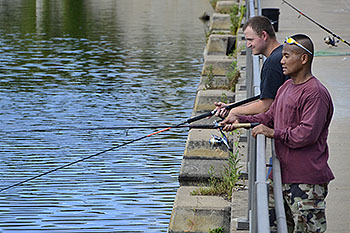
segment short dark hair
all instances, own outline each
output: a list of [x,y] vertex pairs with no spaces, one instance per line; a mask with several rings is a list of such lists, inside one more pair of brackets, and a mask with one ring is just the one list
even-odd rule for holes
[[301,44],[311,52],[313,54],[307,53],[310,57],[311,62],[312,61],[314,56],[314,45],[312,41],[309,36],[308,36],[304,34],[296,34],[291,36],[293,39]]
[[276,38],[276,35],[270,20],[267,17],[263,16],[255,16],[251,18],[243,25],[243,32],[249,26],[260,36],[261,36],[263,31],[264,31],[272,38]]

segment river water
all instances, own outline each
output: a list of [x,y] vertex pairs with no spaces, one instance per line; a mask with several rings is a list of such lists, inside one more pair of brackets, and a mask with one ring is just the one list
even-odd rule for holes
[[[202,66],[202,55],[205,43],[205,27],[198,17],[205,11],[210,11],[209,0],[4,0],[0,1],[0,189],[66,164],[153,132],[151,129],[109,130],[80,130],[81,128],[108,127],[126,125],[163,125],[179,123],[190,117]],[[0,193],[0,232],[166,232],[178,184],[178,176],[187,135],[186,130],[177,129],[153,136],[118,149],[110,151],[4,191]],[[50,130],[62,128],[71,130]]]

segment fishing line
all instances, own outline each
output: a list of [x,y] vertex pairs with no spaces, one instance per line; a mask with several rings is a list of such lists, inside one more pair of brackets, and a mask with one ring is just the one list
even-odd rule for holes
[[167,125],[147,126],[139,126],[141,125],[133,126],[121,126],[101,127],[97,127],[77,128],[62,128],[42,129],[23,130],[13,131],[4,131],[7,133],[20,133],[39,132],[45,132],[66,131],[85,131],[106,130],[125,130],[129,131],[131,129],[149,129],[166,128],[170,127],[174,129],[175,128],[200,128],[204,129],[209,128],[207,129],[213,128],[213,125],[195,125],[191,124],[193,125],[183,125],[171,126]]
[[[85,157],[63,165],[48,171],[41,173],[37,175],[16,183],[0,189],[0,192],[2,192],[9,189],[23,184],[33,180],[41,177],[70,166],[86,160],[91,158],[119,148],[152,136],[169,130],[173,128],[179,128],[184,125],[204,118],[215,114],[215,110],[195,117],[190,118],[183,122],[173,126],[168,126],[165,128],[160,130],[138,138],[131,140],[121,144],[99,152]],[[236,103],[227,106],[226,108],[229,109],[248,103],[257,99],[261,96],[258,95]],[[237,128],[250,128],[255,126],[259,123],[242,123],[238,124],[232,124]],[[197,127],[205,127],[214,129],[215,128],[219,128],[222,126],[218,125],[202,125]]]
[[[101,127],[97,127],[75,128],[62,128],[40,129],[23,130],[5,131],[2,132],[9,133],[23,133],[40,132],[44,132],[67,131],[83,131],[106,130],[126,130],[127,132],[131,129],[149,129],[166,128],[170,126],[168,125],[146,126],[134,125],[136,126],[121,126]],[[171,128],[203,128],[201,129],[209,128],[209,129],[214,127],[211,125],[184,125],[189,124],[196,121],[215,115],[216,111],[215,110],[193,117],[188,119],[180,124],[175,126],[171,126]],[[261,95],[257,95],[238,102],[227,105],[226,108],[228,110],[251,102],[259,99]]]
[[[178,128],[184,123],[182,123],[175,126],[171,126],[138,138],[133,140],[128,141],[119,145],[115,146],[100,152],[85,157],[74,161],[63,165],[53,169],[46,172],[41,173],[37,175],[24,180],[6,187],[1,189],[0,188],[0,192],[2,192],[9,189],[23,184],[38,178],[49,174],[54,172],[65,168],[75,164],[91,158],[119,148],[152,136],[169,130],[173,128]],[[239,123],[237,124],[231,124],[236,128],[250,128],[254,127],[260,123]],[[195,128],[213,129],[222,128],[218,125],[197,125],[199,126]]]
[[138,138],[133,140],[128,141],[119,145],[115,146],[100,152],[88,156],[74,161],[63,165],[53,169],[46,172],[41,173],[35,176],[31,177],[27,179],[14,184],[1,189],[0,188],[0,192],[2,192],[9,189],[23,184],[38,178],[49,174],[54,172],[65,168],[75,164],[91,158],[119,148],[124,146],[146,138],[154,135],[171,129],[173,127],[169,127],[164,129],[163,129],[144,136]]
[[338,39],[349,46],[350,46],[350,43],[343,39],[342,38],[331,31],[314,20],[308,16],[306,15],[295,7],[289,3],[285,0],[282,0],[282,4],[285,3],[290,7],[296,11],[301,15],[303,16],[318,26],[322,29],[330,34],[334,37]]

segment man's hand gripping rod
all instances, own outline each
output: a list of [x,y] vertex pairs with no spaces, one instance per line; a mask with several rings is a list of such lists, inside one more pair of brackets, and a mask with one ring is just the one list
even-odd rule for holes
[[[246,104],[259,99],[260,97],[260,95],[256,95],[256,96],[251,97],[241,101],[233,103],[225,107],[227,110],[231,110],[233,108]],[[193,117],[187,120],[184,124],[189,123],[191,123],[202,119],[208,117],[215,115],[216,112],[215,109],[213,111],[202,114],[198,116]]]

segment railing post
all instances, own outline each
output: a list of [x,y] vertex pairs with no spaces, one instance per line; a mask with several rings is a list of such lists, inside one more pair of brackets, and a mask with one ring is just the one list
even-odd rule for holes
[[273,172],[274,199],[275,203],[276,220],[277,218],[278,233],[286,233],[288,232],[287,228],[285,211],[284,206],[284,202],[282,192],[282,185],[281,172],[280,163],[276,155],[275,150],[275,143],[273,138],[271,141],[272,156]]
[[257,205],[256,203],[257,208],[256,212],[257,216],[257,225],[258,233],[269,233],[270,231],[269,221],[268,200],[268,193],[266,177],[266,163],[265,148],[266,150],[265,136],[260,134],[257,137],[257,153],[256,184],[256,194]]

